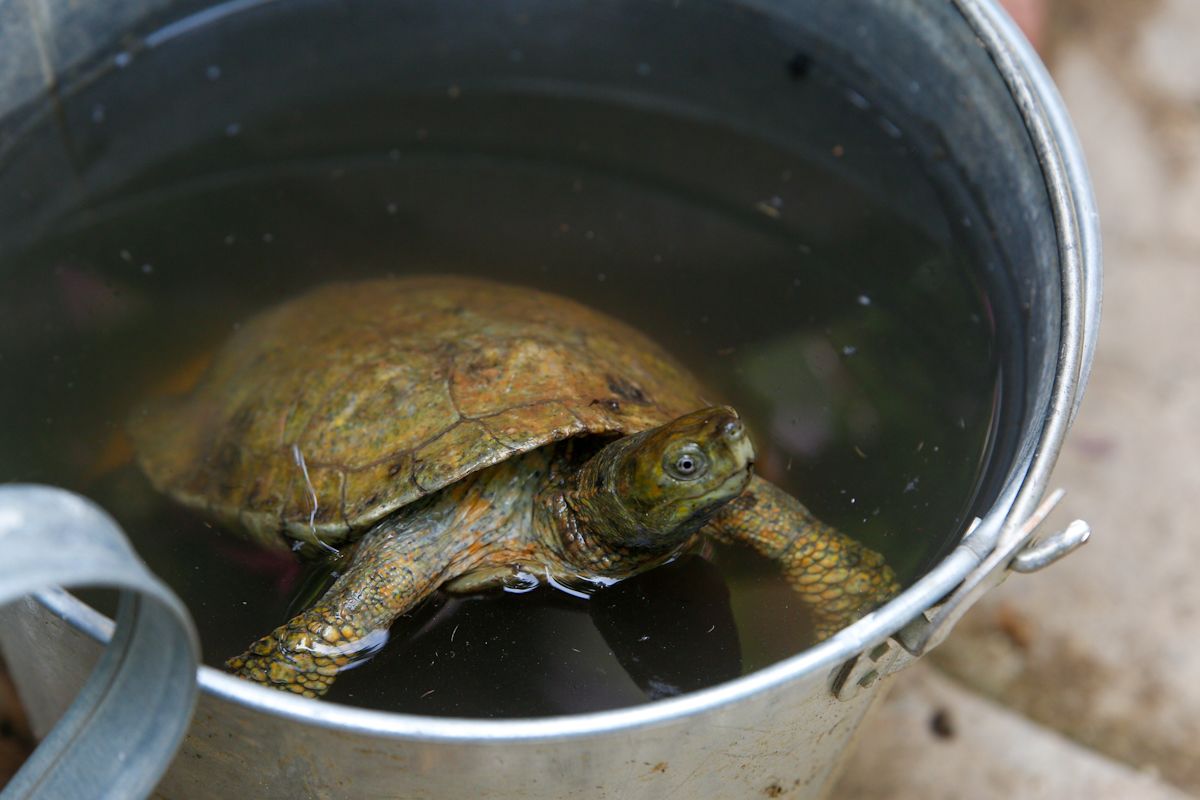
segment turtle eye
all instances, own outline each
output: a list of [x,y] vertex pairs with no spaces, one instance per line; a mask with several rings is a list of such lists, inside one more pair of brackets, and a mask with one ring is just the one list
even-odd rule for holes
[[679,480],[692,480],[700,477],[706,473],[708,468],[708,462],[705,456],[697,449],[690,448],[670,456],[666,460],[666,467],[671,476]]

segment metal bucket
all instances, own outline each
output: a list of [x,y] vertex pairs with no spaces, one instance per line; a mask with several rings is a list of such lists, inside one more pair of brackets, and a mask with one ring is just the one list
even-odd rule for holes
[[[606,52],[626,65],[668,39],[665,15],[685,26],[697,50],[726,39],[787,41],[906,104],[905,112],[935,137],[1000,241],[1004,268],[1023,301],[1004,319],[1004,337],[1024,344],[1012,369],[1024,377],[1005,428],[1013,456],[988,476],[990,508],[941,562],[892,602],[823,643],[782,662],[719,686],[638,707],[571,716],[507,721],[435,718],[367,711],[286,696],[200,666],[198,706],[190,730],[156,791],[161,797],[527,797],[655,798],[682,791],[693,797],[820,796],[830,787],[858,723],[879,694],[880,680],[936,645],[970,604],[1011,570],[1033,572],[1085,540],[1082,523],[1040,540],[1034,537],[1047,480],[1083,391],[1099,317],[1100,253],[1096,216],[1082,156],[1061,103],[1041,64],[1007,17],[989,0],[805,0],[690,3],[528,2],[477,4],[462,2],[395,4],[417,33],[437,31],[453,40],[427,38],[430,70],[481,70],[467,56],[497,29],[492,12],[553,22],[523,29],[531,52],[538,40],[558,40],[561,63],[547,63],[546,86],[567,74],[585,83],[593,78],[611,88],[637,77],[605,75],[607,60],[572,63],[575,36],[581,61]],[[47,95],[60,97],[143,51],[172,45],[203,26],[227,23],[243,14],[270,14],[284,20],[292,8],[341,8],[343,3],[178,0],[82,5],[60,0],[0,5],[0,159],[5,186],[19,185],[24,174],[70,172],[88,141],[72,139],[70,114],[62,114],[63,156],[21,160],[22,138]],[[85,680],[113,631],[109,621],[62,590],[44,590],[6,608],[0,618],[0,642],[38,734],[47,733]],[[730,74],[700,84],[658,75],[658,100],[701,110],[714,103],[739,108],[747,123],[789,135],[774,98],[729,62]],[[6,246],[36,235],[67,200],[2,192],[0,206]],[[107,145],[130,158],[173,146],[151,127],[144,139]],[[97,168],[69,191],[98,191],[114,177]],[[421,39],[396,44],[422,58]]]

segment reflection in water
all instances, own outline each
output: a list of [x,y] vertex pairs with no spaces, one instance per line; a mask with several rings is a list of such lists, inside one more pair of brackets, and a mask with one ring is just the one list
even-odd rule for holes
[[589,605],[592,620],[609,645],[618,661],[649,699],[659,699],[710,686],[742,675],[740,644],[727,588],[719,570],[710,562],[697,556],[685,556],[670,564],[633,577],[595,593]]
[[[486,706],[491,717],[522,717],[594,711],[668,697],[732,679],[742,673],[738,634],[725,583],[713,563],[690,555],[661,568],[598,590],[587,601],[543,587],[518,598],[499,592],[463,598],[436,595],[391,629],[395,645],[340,676],[326,699],[438,715],[473,715]],[[385,679],[402,672],[404,680]]]

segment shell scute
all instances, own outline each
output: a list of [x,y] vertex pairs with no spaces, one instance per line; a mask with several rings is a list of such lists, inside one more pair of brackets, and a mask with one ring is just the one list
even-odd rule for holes
[[[448,392],[440,359],[415,350],[397,352],[397,360],[358,369],[324,397],[300,440],[306,454],[314,461],[337,464],[353,469],[380,461],[411,447],[414,443],[433,438],[458,422],[459,415]],[[402,425],[387,420],[404,420]]]
[[559,401],[552,400],[504,409],[480,420],[491,434],[504,445],[515,450],[525,450],[530,442],[540,442],[544,439],[559,441],[587,430],[585,424]]
[[406,451],[393,459],[366,466],[346,472],[342,505],[343,520],[348,529],[363,530],[393,511],[423,495],[413,478],[414,460],[411,451]]
[[483,423],[475,420],[468,420],[455,425],[440,436],[424,444],[414,452],[413,480],[424,492],[432,492],[458,479],[461,474],[467,474],[499,462],[510,456],[515,451],[505,446],[494,437]]

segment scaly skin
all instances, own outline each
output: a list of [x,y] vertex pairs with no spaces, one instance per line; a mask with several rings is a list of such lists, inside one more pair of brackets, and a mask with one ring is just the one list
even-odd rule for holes
[[[798,501],[750,472],[755,453],[734,410],[710,407],[607,445],[582,464],[570,443],[546,447],[478,472],[383,521],[365,536],[349,568],[315,605],[226,663],[238,674],[253,681],[311,697],[324,695],[339,672],[375,643],[395,619],[445,582],[466,576],[486,576],[474,589],[517,568],[560,577],[599,575],[621,578],[655,566],[690,545],[700,533],[747,544],[778,562],[801,600],[812,607],[822,639],[891,597],[899,588],[881,556],[812,517]],[[684,476],[678,469],[685,461],[693,470]]]
[[227,661],[227,666],[237,674],[258,683],[312,697],[324,695],[338,674],[375,641],[372,635],[386,630],[397,616],[410,609],[438,585],[449,562],[444,554],[432,552],[433,537],[420,538],[431,531],[402,530],[385,522],[364,539],[350,570],[343,574],[318,603],[250,646],[246,652]]
[[795,498],[756,475],[742,494],[719,511],[704,532],[719,540],[745,544],[779,564],[790,586],[811,609],[817,638],[824,640],[897,594],[901,588],[883,556],[817,519]]
[[536,546],[522,520],[528,520],[535,486],[541,483],[555,454],[553,448],[542,449],[481,472],[380,523],[363,537],[349,566],[317,603],[225,663],[234,673],[259,683],[314,698],[327,692],[337,673],[359,658],[364,650],[374,649],[397,616],[409,610],[447,580],[470,571],[534,560]]
[[[661,427],[610,443],[581,465],[570,443],[542,448],[476,473],[386,520],[365,535],[348,569],[315,605],[226,662],[236,674],[262,684],[312,697],[323,695],[336,677],[398,617],[447,580],[494,571],[497,578],[513,567],[566,579],[580,574],[624,577],[658,564],[687,545],[715,510],[743,491],[754,452],[733,409],[715,408],[691,413]],[[680,481],[666,474],[663,460],[683,454],[706,467]]]

